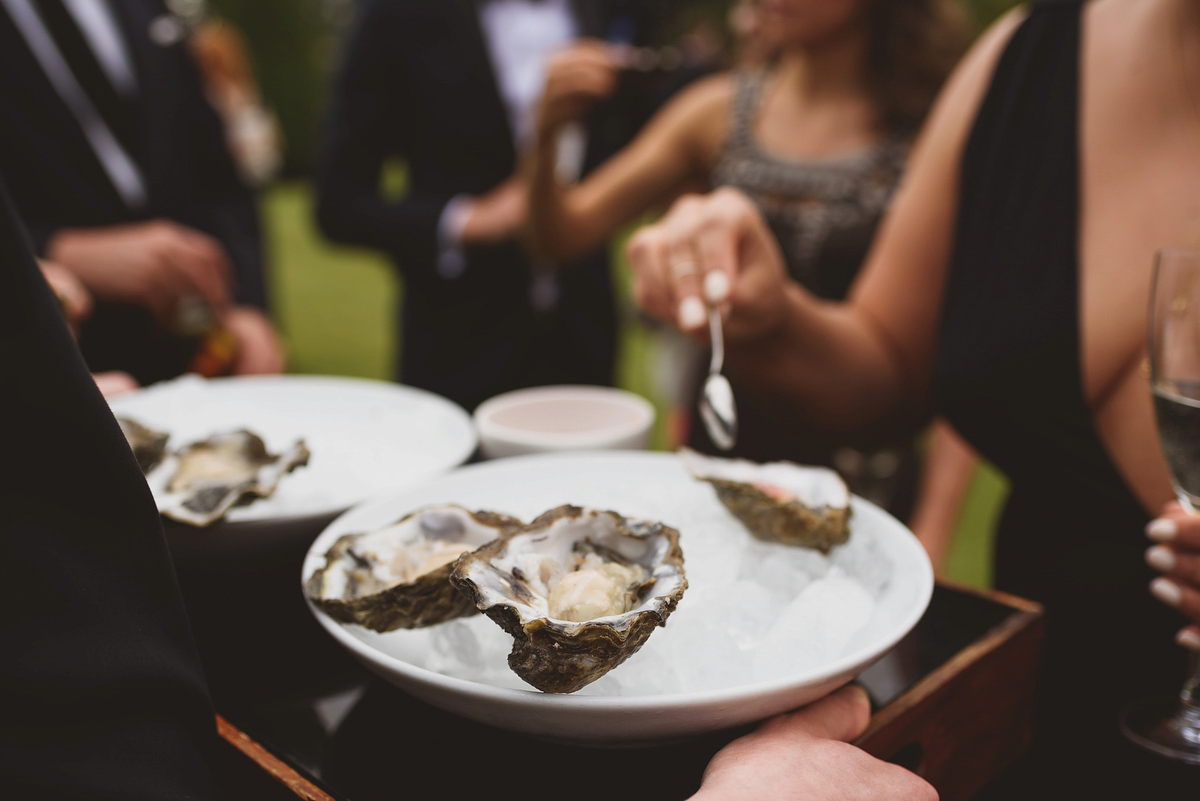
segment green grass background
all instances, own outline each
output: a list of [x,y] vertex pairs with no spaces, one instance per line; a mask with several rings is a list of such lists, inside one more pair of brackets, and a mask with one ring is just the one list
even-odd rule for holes
[[[276,318],[288,349],[290,371],[299,373],[342,375],[390,379],[396,346],[397,305],[403,289],[399,276],[386,259],[373,252],[333,246],[321,238],[313,223],[311,194],[305,182],[279,183],[264,195],[264,215],[267,227]],[[979,467],[960,515],[957,534],[946,565],[945,575],[953,580],[982,587],[991,586],[991,541],[994,522],[1007,490],[1003,477],[988,466]],[[653,339],[650,331],[639,323],[628,296],[626,276],[622,258],[613,259],[622,296],[622,335],[618,374],[619,385],[651,399],[659,410],[660,428],[654,440],[660,446],[665,441],[663,426],[665,403],[656,393],[652,379]],[[401,183],[403,178],[393,176],[389,184]]]

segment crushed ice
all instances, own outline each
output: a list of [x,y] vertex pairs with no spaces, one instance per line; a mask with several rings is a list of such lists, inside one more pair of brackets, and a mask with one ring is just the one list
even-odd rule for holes
[[[654,696],[714,690],[780,679],[827,664],[850,651],[856,634],[867,626],[890,579],[892,567],[865,526],[827,556],[810,549],[756,541],[712,496],[711,491],[697,483],[698,489],[666,498],[649,486],[644,497],[632,497],[627,487],[618,506],[624,514],[662,520],[680,530],[689,588],[665,627],[656,629],[642,649],[623,664],[575,694],[588,696]],[[416,631],[370,636],[372,645],[420,667],[477,683],[534,691],[507,667],[512,638],[485,616],[479,615]],[[587,501],[597,508],[619,508],[602,496]]]

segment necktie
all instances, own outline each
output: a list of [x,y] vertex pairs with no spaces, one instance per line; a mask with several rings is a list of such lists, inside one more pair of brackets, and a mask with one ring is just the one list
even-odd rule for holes
[[[78,82],[125,151],[136,161],[143,151],[140,111],[136,97],[123,97],[113,85],[102,68],[73,16],[66,8],[61,0],[34,0],[35,6],[44,24]],[[106,0],[93,0],[100,3]]]

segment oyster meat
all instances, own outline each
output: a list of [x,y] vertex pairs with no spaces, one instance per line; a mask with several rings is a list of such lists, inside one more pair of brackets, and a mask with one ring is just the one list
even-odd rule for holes
[[604,675],[639,650],[656,627],[663,626],[687,588],[678,532],[662,523],[626,518],[616,513],[566,505],[548,512],[508,538],[494,542],[460,559],[452,572],[450,580],[484,612],[515,639],[507,663],[526,682],[547,693],[573,693]]
[[849,538],[850,494],[848,487],[837,473],[827,468],[802,466],[787,462],[759,464],[745,460],[708,457],[687,449],[681,449],[681,457],[686,467],[693,476],[712,485],[723,504],[760,540],[812,547],[826,554],[832,547],[846,542]]
[[166,445],[170,434],[152,429],[138,422],[128,418],[118,417],[117,420],[126,439],[143,473],[147,474],[163,460],[166,452]]
[[471,600],[456,590],[448,580],[454,563],[461,555],[522,528],[522,521],[500,514],[484,511],[472,512],[452,504],[424,508],[385,528],[366,533],[347,534],[336,541],[326,555],[326,564],[308,579],[305,590],[312,603],[338,621],[357,624],[381,632],[432,625],[477,612]]
[[282,454],[270,454],[260,437],[245,429],[216,435],[184,447],[175,454],[177,461],[175,471],[167,486],[168,497],[161,510],[163,515],[177,521],[201,527],[210,525],[223,517],[231,507],[271,496],[283,476],[298,467],[307,464],[310,453],[303,440],[298,440]]

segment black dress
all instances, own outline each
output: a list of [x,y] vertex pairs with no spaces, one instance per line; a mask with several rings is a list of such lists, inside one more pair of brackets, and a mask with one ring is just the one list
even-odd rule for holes
[[[711,185],[737,188],[756,204],[780,245],[789,277],[820,298],[843,301],[867,256],[877,228],[897,188],[908,157],[910,136],[895,131],[867,149],[829,158],[795,160],[771,154],[758,140],[754,130],[772,80],[767,69],[735,73],[730,133],[712,173]],[[731,377],[738,413],[738,441],[731,453],[723,453],[711,442],[695,411],[688,445],[705,453],[745,458],[761,462],[783,460],[836,467],[855,492],[905,520],[910,514],[916,494],[918,461],[911,441],[870,453],[843,447],[836,439],[818,437],[819,432],[790,429],[784,412],[774,411],[741,385],[736,376]],[[697,403],[702,389],[702,378],[694,393]]]
[[1147,515],[1120,476],[1097,435],[1084,395],[1080,355],[1077,238],[1079,197],[1078,104],[1081,2],[1046,2],[1035,4],[1001,57],[963,155],[958,223],[940,333],[935,382],[936,406],[970,442],[1007,474],[1012,486],[996,538],[996,588],[1039,601],[1046,606],[1047,621],[1032,754],[1016,768],[996,798],[1200,798],[1200,771],[1143,752],[1124,741],[1118,727],[1119,710],[1132,699],[1177,694],[1184,676],[1185,658],[1172,636],[1185,620],[1148,595],[1148,585],[1156,574],[1143,562]]

